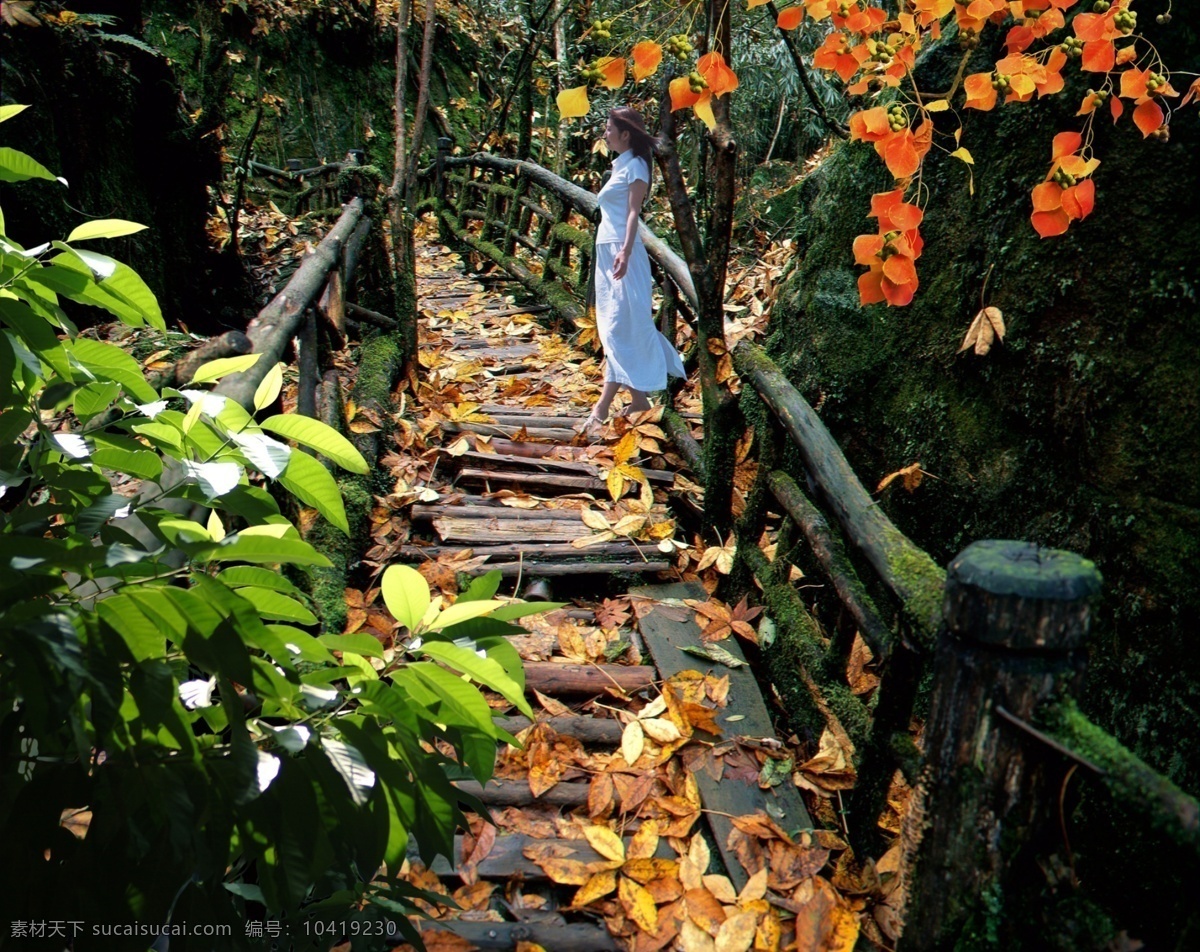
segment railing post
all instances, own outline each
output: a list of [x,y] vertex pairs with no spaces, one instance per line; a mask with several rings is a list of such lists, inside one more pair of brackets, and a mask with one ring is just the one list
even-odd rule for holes
[[1081,648],[1090,623],[1090,603],[1101,587],[1100,574],[1091,562],[1070,552],[1043,549],[1029,543],[991,540],[974,543],[950,563],[946,579],[943,630],[936,660],[931,711],[926,725],[924,769],[904,830],[909,900],[901,950],[950,949],[974,916],[990,916],[1006,888],[1011,860],[1035,837],[1057,791],[1056,775],[1062,761],[1030,746],[1028,738],[1006,721],[1012,717],[1031,721],[1040,702],[1070,692],[1081,677],[1085,658]]
[[453,144],[453,140],[447,137],[438,137],[437,142],[435,183],[437,201],[440,205],[444,203],[446,188],[445,169],[446,161],[450,154]]

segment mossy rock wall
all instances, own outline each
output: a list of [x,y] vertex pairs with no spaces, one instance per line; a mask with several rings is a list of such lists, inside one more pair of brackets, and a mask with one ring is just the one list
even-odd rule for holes
[[[1193,646],[1200,608],[1200,338],[1195,331],[1200,278],[1200,116],[1194,106],[1178,111],[1167,143],[1143,139],[1126,117],[1117,127],[1099,116],[1094,129],[1097,199],[1094,214],[1060,238],[1041,240],[1030,226],[1030,190],[1046,175],[1055,133],[1082,126],[1073,115],[1089,83],[1070,69],[1067,92],[1044,102],[1005,105],[989,114],[966,111],[963,142],[975,156],[975,194],[968,194],[968,167],[934,149],[923,171],[925,252],[917,264],[922,287],[908,308],[859,307],[851,245],[856,235],[875,231],[869,197],[892,186],[889,176],[869,144],[846,143],[799,188],[803,212],[795,235],[799,253],[773,312],[769,350],[830,426],[866,486],[916,460],[932,475],[911,495],[894,485],[881,502],[900,528],[943,564],[972,541],[987,538],[1022,539],[1083,553],[1097,562],[1106,577],[1082,705],[1089,716],[1191,793],[1200,792],[1200,746],[1190,741],[1200,706],[1200,655]],[[956,354],[988,280],[984,301],[1003,310],[1009,335],[985,357]],[[1167,63],[1183,70],[1200,55],[1198,35],[1177,17],[1170,27],[1149,30]],[[1133,861],[1138,830],[1124,827],[1115,841],[1072,843],[1081,854]],[[954,48],[926,56],[920,80],[923,89],[946,88],[959,54]],[[1122,875],[1100,891],[1115,902],[1172,888],[1155,877],[1131,886]],[[1160,918],[1159,927],[1179,931],[1181,905]],[[991,61],[982,49],[966,72],[983,71]],[[953,132],[954,115],[942,113],[937,129]],[[1091,817],[1108,809],[1097,799]]]
[[[207,185],[222,173],[215,140],[203,140],[182,111],[174,75],[166,60],[117,41],[102,41],[82,28],[65,30],[45,26],[8,28],[0,36],[0,81],[3,102],[29,104],[32,108],[2,126],[3,144],[30,154],[57,175],[67,178],[69,189],[55,182],[35,181],[0,185],[7,232],[27,245],[65,236],[86,218],[125,218],[148,225],[148,230],[133,236],[88,244],[91,249],[113,255],[134,267],[154,290],[169,322],[182,320],[195,330],[211,330],[220,308],[209,273],[213,262],[204,229],[208,213]],[[127,4],[91,4],[99,12],[127,13]],[[140,21],[120,24],[113,30],[140,34]],[[102,313],[94,308],[83,308],[79,320]]]

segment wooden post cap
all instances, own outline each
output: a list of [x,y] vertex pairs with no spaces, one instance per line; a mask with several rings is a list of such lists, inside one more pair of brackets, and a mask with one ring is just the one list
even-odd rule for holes
[[948,632],[964,640],[1020,650],[1069,651],[1079,646],[1087,633],[1091,600],[1100,590],[1103,578],[1093,562],[1072,552],[1043,548],[1028,542],[1002,540],[982,540],[971,545],[949,563],[945,591],[945,620]]
[[446,137],[439,137],[437,140],[437,148],[442,151],[449,151],[453,146],[453,139]]

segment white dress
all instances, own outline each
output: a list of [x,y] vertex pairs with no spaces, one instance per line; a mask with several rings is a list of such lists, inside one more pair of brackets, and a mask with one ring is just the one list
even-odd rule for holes
[[613,260],[623,244],[630,185],[635,179],[649,183],[649,170],[645,161],[627,150],[614,161],[612,175],[598,195],[602,218],[597,230],[595,264],[597,330],[606,358],[606,379],[646,393],[665,389],[668,375],[686,377],[682,360],[671,342],[659,332],[653,321],[651,292],[652,280],[647,253],[639,236],[635,240],[625,276],[621,279],[612,278]]

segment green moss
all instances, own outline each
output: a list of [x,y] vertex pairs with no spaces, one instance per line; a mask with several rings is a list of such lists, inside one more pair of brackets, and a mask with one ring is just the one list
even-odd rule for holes
[[805,674],[818,685],[825,701],[861,754],[865,748],[871,720],[861,701],[853,695],[845,682],[824,678],[825,649],[817,626],[790,585],[771,582],[770,564],[757,548],[746,547],[745,558],[763,586],[763,596],[777,629],[776,639],[763,653],[772,682],[783,697],[786,708],[796,727],[812,737],[819,737],[826,724],[824,715],[816,705],[805,679]]
[[345,505],[350,531],[349,537],[321,518],[309,531],[305,539],[330,560],[332,566],[312,568],[308,576],[309,592],[316,606],[323,632],[337,634],[345,630],[347,616],[344,590],[348,586],[351,573],[369,542],[368,533],[372,497],[364,477],[345,475],[337,480]]
[[1103,771],[1102,781],[1112,794],[1137,810],[1150,828],[1164,833],[1200,854],[1200,804],[1127,749],[1116,739],[1089,721],[1071,700],[1043,708],[1041,715],[1052,736]]
[[554,224],[549,233],[556,239],[569,243],[582,252],[589,253],[592,246],[592,237],[589,233],[564,222]]
[[904,592],[904,610],[916,627],[921,642],[928,649],[933,649],[942,617],[946,571],[936,564],[928,554],[915,546],[897,530],[896,537],[885,542],[889,562]]

